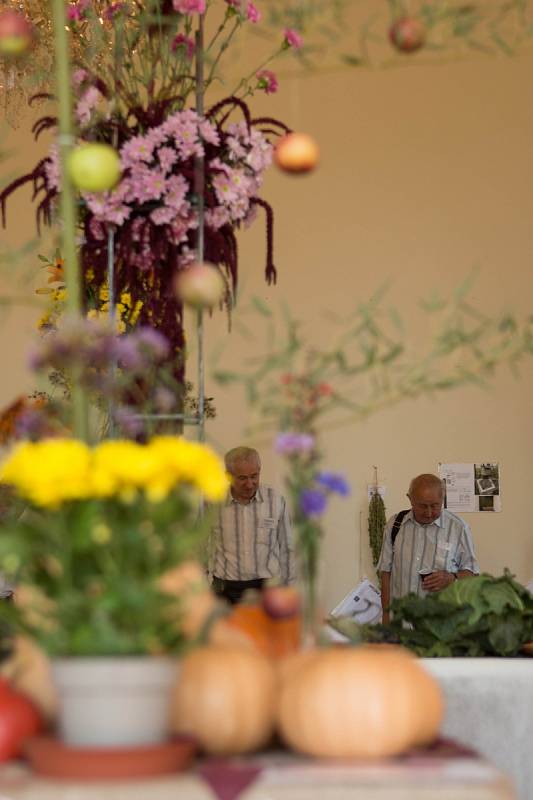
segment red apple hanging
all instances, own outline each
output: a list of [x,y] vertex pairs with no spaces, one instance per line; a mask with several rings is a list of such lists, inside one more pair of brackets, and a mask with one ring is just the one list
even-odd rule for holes
[[317,144],[313,138],[307,134],[294,132],[282,137],[277,143],[274,154],[274,158],[275,162],[280,169],[291,174],[303,174],[312,171],[317,165],[319,158],[319,149]]
[[0,55],[13,58],[19,57],[26,52],[32,43],[33,35],[33,29],[30,23],[22,14],[11,9],[8,9],[0,13]]
[[87,143],[74,148],[69,155],[68,164],[68,170],[73,185],[81,191],[92,192],[99,192],[112,189],[119,180],[121,173],[120,159],[117,152],[110,145],[103,143]]
[[263,608],[267,615],[274,619],[286,619],[295,617],[300,612],[300,595],[298,590],[295,586],[275,585],[270,585],[267,583],[261,594],[261,599]]
[[214,265],[207,263],[196,263],[177,273],[175,286],[177,295],[185,304],[196,308],[211,308],[221,301],[226,291],[225,281],[219,269]]
[[406,53],[410,53],[415,51],[422,47],[425,41],[426,32],[424,26],[421,21],[413,17],[402,17],[395,21],[389,30],[389,38],[394,47],[401,52]]

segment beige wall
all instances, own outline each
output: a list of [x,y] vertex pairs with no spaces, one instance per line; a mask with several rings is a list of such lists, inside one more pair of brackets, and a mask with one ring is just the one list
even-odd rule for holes
[[[494,313],[507,308],[525,314],[531,311],[533,188],[533,86],[530,80],[532,57],[514,59],[468,60],[455,64],[376,71],[348,71],[284,81],[280,94],[253,107],[314,134],[322,149],[322,165],[313,177],[292,180],[272,170],[263,192],[276,212],[276,262],[280,271],[277,288],[267,288],[262,281],[264,236],[261,224],[240,237],[241,309],[254,294],[273,304],[286,300],[295,316],[308,321],[316,330],[323,309],[347,312],[386,281],[389,301],[397,306],[418,337],[425,332],[416,299],[457,286],[475,265],[480,271],[472,296],[481,308]],[[442,396],[403,402],[361,424],[324,433],[328,466],[346,472],[354,488],[349,501],[335,500],[327,517],[324,553],[324,595],[329,608],[370,569],[366,533],[366,485],[372,479],[374,463],[387,490],[386,504],[389,514],[406,505],[404,494],[412,474],[435,470],[439,461],[500,461],[502,476],[502,513],[466,515],[472,527],[481,568],[499,574],[506,565],[523,580],[533,579],[533,542],[529,509],[532,387],[531,362],[525,361],[520,382],[501,369],[490,392],[469,387]],[[0,400],[5,401],[27,384],[21,358],[31,329],[29,312],[19,312],[2,332],[2,380]],[[239,391],[220,389],[208,380],[208,393],[216,396],[218,418],[207,428],[210,439],[222,450],[243,440],[246,414]],[[32,228],[32,213],[21,199],[7,236],[15,241]],[[282,483],[282,465],[271,453],[271,441],[260,441],[266,478]],[[227,341],[233,362],[239,365],[255,346],[234,332]],[[208,353],[225,334],[224,315],[216,315],[206,323]],[[12,146],[23,142],[26,165],[36,158],[19,130],[9,138]]]

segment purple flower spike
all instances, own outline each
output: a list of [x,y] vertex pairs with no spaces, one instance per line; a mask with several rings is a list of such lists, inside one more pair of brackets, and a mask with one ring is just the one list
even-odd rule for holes
[[323,472],[318,474],[316,479],[318,484],[328,490],[328,491],[336,493],[342,496],[346,496],[350,494],[350,487],[347,481],[341,474],[328,472]]
[[278,453],[286,455],[297,453],[307,453],[313,449],[315,443],[314,436],[304,433],[286,432],[278,434],[276,441],[275,448]]
[[300,508],[306,516],[318,516],[324,513],[327,503],[327,499],[324,493],[318,490],[310,489],[305,489],[300,496]]

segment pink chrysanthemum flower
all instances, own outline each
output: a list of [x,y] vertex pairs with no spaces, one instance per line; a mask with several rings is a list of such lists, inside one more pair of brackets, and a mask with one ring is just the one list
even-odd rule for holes
[[249,21],[255,24],[260,22],[261,18],[261,13],[254,4],[253,2],[248,2],[246,10],[246,16]]
[[298,49],[302,47],[304,41],[303,38],[296,30],[291,28],[284,29],[284,43],[286,47],[291,47],[294,49]]
[[79,21],[83,19],[86,11],[90,4],[90,0],[78,0],[78,2],[70,4],[67,9],[67,20],[75,22]]
[[277,92],[279,85],[277,78],[274,72],[270,70],[264,69],[256,73],[256,77],[258,81],[258,88],[264,90],[268,94]]
[[195,43],[191,38],[186,36],[182,33],[178,33],[174,38],[172,42],[171,47],[172,52],[176,52],[177,48],[182,48],[186,56],[190,61],[193,57],[195,52]]
[[205,13],[206,8],[206,4],[205,0],[173,0],[173,7],[176,12],[187,15],[196,13],[201,14]]

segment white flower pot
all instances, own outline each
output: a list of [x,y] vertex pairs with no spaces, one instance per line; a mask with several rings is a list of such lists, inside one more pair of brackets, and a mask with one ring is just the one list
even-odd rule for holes
[[178,674],[177,662],[170,658],[141,656],[137,657],[96,657],[56,659],[52,664],[53,674],[59,697],[59,736],[65,744],[75,747],[133,747],[161,743],[167,739],[170,729],[170,695]]

